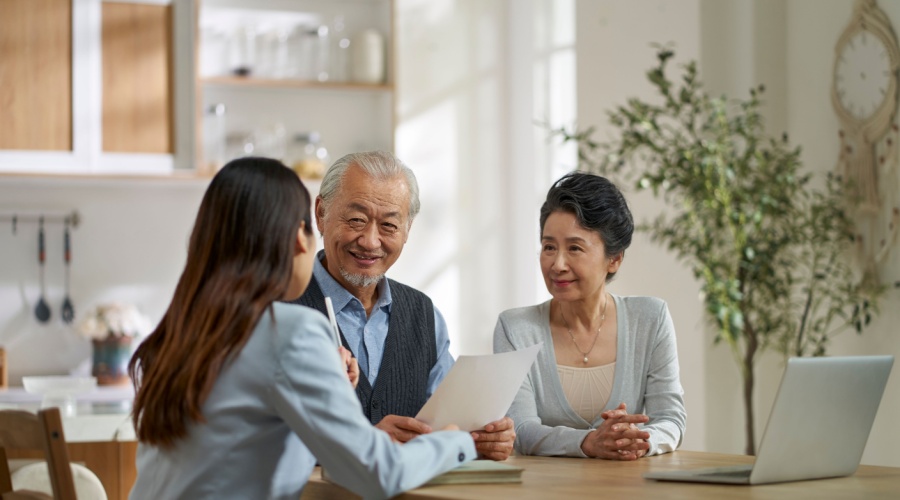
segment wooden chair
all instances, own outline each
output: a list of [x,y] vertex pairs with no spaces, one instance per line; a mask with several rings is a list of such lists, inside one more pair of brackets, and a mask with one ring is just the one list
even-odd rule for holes
[[44,495],[26,490],[12,491],[12,484],[6,450],[35,450],[42,451],[47,462],[54,500],[76,500],[75,487],[60,415],[58,407],[41,410],[36,414],[18,410],[0,410],[0,496],[4,500],[40,498],[47,498]]

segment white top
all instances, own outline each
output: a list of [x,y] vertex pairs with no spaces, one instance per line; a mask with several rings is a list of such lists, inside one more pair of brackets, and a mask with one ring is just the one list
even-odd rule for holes
[[597,418],[607,404],[612,391],[615,371],[615,362],[601,366],[585,368],[557,365],[557,370],[565,397],[572,409],[586,421],[591,422]]

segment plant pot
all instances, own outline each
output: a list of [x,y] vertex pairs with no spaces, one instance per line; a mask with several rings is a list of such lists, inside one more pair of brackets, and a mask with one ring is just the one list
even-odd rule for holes
[[97,378],[98,385],[122,385],[130,383],[130,379],[128,375],[128,366],[132,353],[133,337],[111,335],[101,340],[92,340],[93,348],[92,375]]

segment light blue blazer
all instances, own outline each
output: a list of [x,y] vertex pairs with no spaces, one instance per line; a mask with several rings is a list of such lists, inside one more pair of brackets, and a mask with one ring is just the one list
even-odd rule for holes
[[387,498],[422,484],[431,478],[477,456],[472,438],[466,431],[437,432],[414,439],[403,445],[395,444],[387,434],[373,427],[364,417],[360,404],[344,373],[325,316],[312,309],[294,304],[274,303],[274,315],[266,311],[239,355],[222,371],[202,409],[206,423],[189,425],[188,435],[169,450],[139,443],[137,458],[138,475],[130,499],[298,499],[317,460],[336,482],[364,498]]

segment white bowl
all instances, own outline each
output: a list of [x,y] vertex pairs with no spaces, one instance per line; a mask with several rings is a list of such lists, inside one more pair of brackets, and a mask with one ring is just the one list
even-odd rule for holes
[[92,377],[46,376],[27,376],[22,378],[23,385],[26,392],[43,395],[40,408],[59,407],[63,416],[74,416],[76,408],[75,396],[96,390],[97,378]]
[[46,376],[45,376],[24,376],[22,380],[24,388],[27,392],[37,394],[55,396],[63,396],[80,394],[92,391],[96,388],[97,382],[95,377]]

